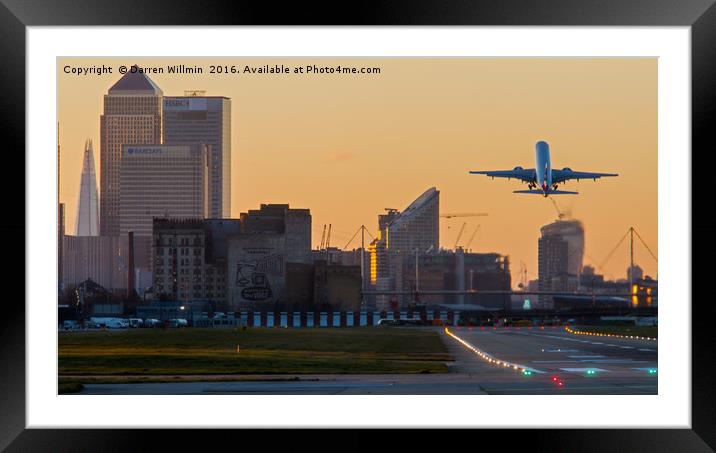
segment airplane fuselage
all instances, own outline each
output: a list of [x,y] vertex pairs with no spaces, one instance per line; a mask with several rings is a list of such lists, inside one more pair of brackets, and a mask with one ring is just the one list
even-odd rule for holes
[[549,191],[552,186],[552,176],[549,146],[545,141],[538,141],[535,146],[535,162],[536,160],[535,169],[536,179],[535,184],[539,186],[545,197],[547,196]]
[[471,174],[482,174],[494,178],[516,179],[528,185],[528,190],[517,190],[513,193],[541,195],[545,197],[552,195],[578,195],[576,191],[559,190],[558,186],[572,180],[591,179],[595,180],[599,178],[619,176],[615,173],[602,173],[596,172],[574,171],[570,168],[552,169],[549,144],[541,140],[535,143],[535,168],[525,169],[521,167],[515,167],[511,170],[498,170],[492,171],[480,170],[470,171]]

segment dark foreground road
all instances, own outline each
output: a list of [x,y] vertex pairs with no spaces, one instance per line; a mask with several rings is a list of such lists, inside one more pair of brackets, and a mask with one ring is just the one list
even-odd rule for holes
[[[657,374],[648,372],[657,368],[657,341],[652,341],[571,335],[562,329],[496,329],[464,328],[450,330],[467,343],[497,358],[534,370],[529,376],[514,370],[488,363],[454,339],[440,332],[456,362],[450,364],[450,373],[417,375],[297,375],[298,381],[187,382],[131,384],[86,384],[81,394],[311,394],[378,394],[650,394],[657,394]],[[553,378],[563,383],[560,387]],[[287,379],[295,376],[281,376]]]

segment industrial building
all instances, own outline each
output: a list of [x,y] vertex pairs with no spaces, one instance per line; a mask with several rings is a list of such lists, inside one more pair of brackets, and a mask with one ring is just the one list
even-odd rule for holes
[[291,209],[288,204],[262,204],[258,210],[251,210],[241,214],[242,233],[228,239],[229,304],[244,309],[261,309],[285,301],[286,267],[288,263],[311,264],[311,217],[309,209]]
[[118,236],[79,236],[63,235],[63,253],[61,281],[63,288],[70,289],[89,279],[111,292],[119,292],[126,291],[127,286],[128,254],[127,240]]
[[361,269],[359,265],[330,264],[323,260],[316,260],[313,264],[293,263],[286,263],[286,277],[285,296],[278,307],[286,310],[307,311],[356,311],[362,309]]
[[227,237],[241,233],[241,221],[237,219],[176,219],[154,218],[153,223],[153,299],[161,299],[186,301],[193,300],[205,300],[214,301],[218,307],[224,307],[227,302]]
[[[478,291],[511,291],[511,277],[508,257],[495,253],[468,253],[459,247],[456,251],[443,250],[418,256],[417,264],[415,259],[405,260],[403,273],[404,277],[403,287],[410,289],[417,288],[421,291],[435,291],[444,290],[467,291],[473,290]],[[420,295],[419,303],[429,305],[478,305],[483,308],[500,309],[509,308],[510,294],[487,294],[457,295],[449,294],[447,295]],[[416,265],[418,279],[416,282]]]
[[268,309],[285,299],[286,267],[288,263],[311,265],[311,217],[309,209],[291,209],[287,204],[262,204],[260,209],[242,213],[239,219],[185,219],[153,218],[153,243],[154,297],[176,300],[206,300],[216,302],[218,306],[233,310],[246,309]]

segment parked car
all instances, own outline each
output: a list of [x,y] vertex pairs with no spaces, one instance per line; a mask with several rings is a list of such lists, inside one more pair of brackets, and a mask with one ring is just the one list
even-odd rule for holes
[[77,321],[73,320],[65,320],[63,323],[63,330],[74,330],[79,328],[79,325]]
[[162,323],[161,322],[160,320],[151,318],[148,318],[144,320],[144,327],[152,328],[156,327],[160,327]]

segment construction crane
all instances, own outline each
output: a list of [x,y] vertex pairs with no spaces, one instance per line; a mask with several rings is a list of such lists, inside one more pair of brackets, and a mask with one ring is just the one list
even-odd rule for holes
[[331,228],[332,226],[330,223],[328,226],[328,230],[325,247],[328,249],[330,245]]
[[454,248],[456,249],[457,247],[457,245],[460,239],[467,224],[468,223],[464,222],[458,234],[457,238],[455,242]]
[[473,241],[480,227],[479,223],[471,235],[471,236],[465,247],[467,250]]
[[326,232],[326,226],[324,223],[323,231],[320,244],[319,250],[321,250],[324,248]]
[[486,213],[443,213],[445,214],[440,214],[440,217],[446,218],[461,217],[469,217],[484,216],[488,216],[488,214]]

